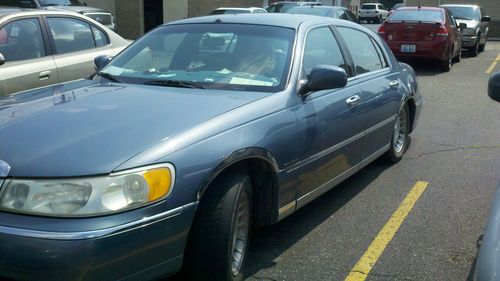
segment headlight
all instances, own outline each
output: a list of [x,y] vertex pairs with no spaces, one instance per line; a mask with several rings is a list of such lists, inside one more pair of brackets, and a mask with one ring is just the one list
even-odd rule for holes
[[462,33],[465,36],[475,36],[476,34],[476,33],[475,29],[469,28],[465,28]]
[[15,179],[7,180],[0,191],[0,209],[14,212],[39,215],[72,217],[93,216],[114,213],[139,207],[164,199],[171,193],[175,179],[175,172],[173,166],[169,164],[161,164],[112,174],[108,176],[65,179]]

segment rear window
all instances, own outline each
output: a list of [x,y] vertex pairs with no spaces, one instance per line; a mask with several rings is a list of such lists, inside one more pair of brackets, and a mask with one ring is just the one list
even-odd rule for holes
[[285,12],[288,12],[286,13],[297,14],[315,15],[318,16],[332,16],[331,10],[329,9],[320,8],[304,7],[295,7],[297,8],[292,8]]
[[372,10],[376,9],[376,5],[374,4],[366,4],[362,5],[361,9],[368,10]]
[[389,21],[400,21],[407,22],[405,21],[418,22],[440,22],[438,23],[444,22],[444,12],[437,10],[425,10],[421,9],[409,10],[403,10],[399,9],[392,13],[388,20]]
[[291,8],[295,7],[299,4],[297,3],[281,3],[277,4],[273,4],[271,5],[267,8],[266,9],[268,13],[283,13],[287,11]]
[[215,10],[210,13],[211,15],[226,14],[235,14],[246,13],[250,13],[250,11],[248,10],[230,9],[225,9],[227,10],[220,9],[222,10]]

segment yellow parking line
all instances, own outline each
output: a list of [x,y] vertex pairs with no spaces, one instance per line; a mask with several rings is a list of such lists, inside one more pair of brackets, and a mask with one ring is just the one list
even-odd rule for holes
[[485,73],[488,74],[492,72],[495,68],[497,64],[500,60],[500,53],[499,53],[495,60],[494,60],[490,66],[486,71]]
[[416,203],[428,186],[428,182],[418,181],[413,187],[389,220],[381,230],[363,255],[346,278],[345,281],[361,281],[365,280],[373,267],[382,254],[388,244],[392,239],[407,216],[412,209],[415,203]]

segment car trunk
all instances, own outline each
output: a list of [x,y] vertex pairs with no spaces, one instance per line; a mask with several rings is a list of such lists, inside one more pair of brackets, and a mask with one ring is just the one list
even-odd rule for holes
[[434,41],[438,36],[436,35],[443,31],[441,31],[441,23],[429,22],[386,22],[384,25],[385,31],[384,36],[387,40],[397,42],[409,42],[413,43],[424,42],[430,42]]

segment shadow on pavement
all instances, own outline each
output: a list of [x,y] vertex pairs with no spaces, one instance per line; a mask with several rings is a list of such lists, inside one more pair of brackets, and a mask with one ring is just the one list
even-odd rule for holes
[[[321,224],[333,214],[340,209],[377,178],[380,174],[392,165],[380,158],[343,182],[282,221],[274,225],[262,227],[254,229],[244,272],[247,277],[252,276],[261,270],[272,267],[276,264],[274,260]],[[162,281],[186,281],[180,273]]]

